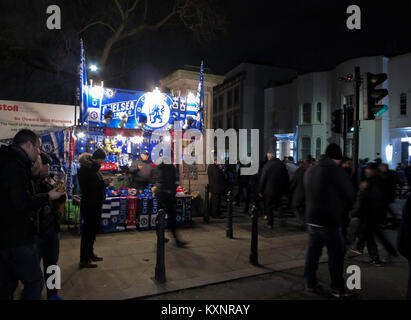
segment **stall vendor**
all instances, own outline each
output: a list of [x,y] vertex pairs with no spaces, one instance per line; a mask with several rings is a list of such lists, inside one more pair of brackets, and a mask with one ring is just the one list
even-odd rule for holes
[[130,187],[138,190],[142,190],[147,189],[148,185],[152,183],[153,173],[153,167],[149,159],[149,153],[150,152],[146,151],[140,155],[141,159],[134,160],[129,169],[130,179]]

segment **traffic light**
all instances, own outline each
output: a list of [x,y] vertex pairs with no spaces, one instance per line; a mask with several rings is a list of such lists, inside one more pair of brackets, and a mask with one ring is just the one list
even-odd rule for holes
[[388,110],[388,106],[381,104],[377,104],[381,99],[388,95],[388,89],[376,89],[376,87],[384,82],[388,78],[386,73],[377,74],[367,73],[366,88],[365,87],[366,92],[365,96],[367,101],[364,104],[364,120],[373,120],[377,116]]
[[332,113],[332,124],[331,128],[332,132],[340,134],[342,131],[341,125],[342,123],[342,110],[340,109],[338,109],[333,112]]

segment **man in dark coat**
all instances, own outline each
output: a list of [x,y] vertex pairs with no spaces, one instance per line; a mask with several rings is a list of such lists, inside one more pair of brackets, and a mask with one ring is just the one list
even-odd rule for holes
[[[396,196],[396,190],[397,178],[396,173],[394,170],[390,170],[388,164],[382,162],[379,166],[380,175],[381,175],[383,182],[383,186],[385,190],[384,194],[385,196],[386,202],[385,207],[386,205],[386,210],[387,214],[389,212],[394,219],[395,215],[391,208],[390,204],[394,203]],[[384,215],[382,223],[384,224],[387,222],[386,219],[387,217]]]
[[[66,202],[66,195],[62,195],[59,199],[46,203],[39,211],[39,222],[40,230],[38,244],[39,257],[43,262],[43,269],[45,281],[47,285],[47,279],[52,275],[47,273],[47,269],[51,266],[57,265],[59,256],[60,232],[60,222],[62,214],[61,207]],[[32,168],[32,172],[36,179],[36,193],[46,193],[55,188],[52,183],[53,181],[49,179],[49,171],[52,160],[48,154],[42,152],[38,160]],[[46,286],[47,290],[47,299],[52,300],[63,300],[58,294],[58,289],[51,289]]]
[[129,169],[129,173],[131,176],[131,182],[130,186],[138,190],[142,190],[147,189],[148,185],[152,183],[153,175],[153,167],[149,159],[149,155],[148,151],[142,154],[140,159],[134,161],[131,165]]
[[100,229],[102,209],[102,206],[106,196],[105,188],[109,185],[109,182],[105,182],[102,175],[99,170],[106,157],[106,155],[103,149],[97,149],[93,154],[83,153],[79,158],[79,162],[81,166],[78,172],[78,176],[81,193],[81,202],[80,209],[81,215],[84,221],[81,240],[80,261],[80,268],[95,268],[98,266],[91,261],[100,261],[104,259],[95,255],[93,249],[96,236]]
[[275,158],[273,152],[268,152],[267,157],[268,161],[263,167],[259,183],[259,193],[260,197],[263,197],[264,203],[264,209],[268,219],[268,225],[273,229],[274,217],[274,210],[281,210],[282,195],[288,194],[289,180],[288,172],[285,165],[277,158]]
[[345,295],[343,275],[344,259],[344,242],[343,231],[344,223],[347,219],[343,216],[347,213],[347,208],[351,207],[354,200],[354,192],[353,187],[348,176],[339,165],[342,158],[342,153],[340,147],[335,144],[330,144],[326,150],[326,154],[319,160],[317,164],[307,170],[304,177],[304,186],[306,199],[307,215],[307,221],[309,233],[309,244],[306,258],[304,275],[306,283],[306,290],[310,292],[315,292],[320,289],[316,276],[319,259],[322,253],[322,248],[326,245],[329,259],[329,266],[331,281],[332,295],[336,297],[341,297]]
[[211,195],[211,210],[213,218],[222,218],[221,213],[221,203],[222,199],[226,194],[228,188],[227,184],[221,164],[217,164],[217,158],[214,159],[214,164],[208,166],[208,174],[209,188]]
[[409,194],[407,198],[406,202],[403,208],[402,216],[402,220],[398,234],[397,242],[397,246],[399,253],[407,259],[409,264],[408,288],[407,293],[407,299],[411,301],[411,194]]
[[181,247],[185,247],[187,243],[179,239],[176,230],[176,199],[177,177],[176,169],[173,164],[159,163],[154,171],[154,181],[156,185],[155,191],[155,195],[158,201],[159,210],[160,209],[164,210],[168,215],[168,226],[174,238],[176,246]]
[[39,157],[41,141],[38,135],[29,130],[23,129],[17,133],[11,146],[3,146],[0,150],[0,201],[1,205],[0,216],[0,300],[12,299],[19,281],[23,282],[24,288],[22,294],[22,299],[33,300],[40,300],[44,282],[36,245],[37,223],[38,218],[37,211],[50,200],[55,200],[63,194],[54,189],[46,193],[36,195],[31,169],[33,163]]

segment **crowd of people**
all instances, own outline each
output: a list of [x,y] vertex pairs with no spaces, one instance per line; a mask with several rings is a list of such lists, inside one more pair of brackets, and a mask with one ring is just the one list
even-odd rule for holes
[[[233,172],[232,177],[237,177],[238,190],[235,200],[236,205],[244,198],[246,211],[252,202],[265,216],[268,227],[273,229],[275,212],[279,218],[279,226],[285,223],[284,209],[292,210],[300,222],[301,231],[308,229],[309,239],[304,274],[307,292],[318,292],[323,290],[317,282],[316,272],[323,247],[327,247],[332,293],[336,297],[343,297],[347,295],[343,280],[344,256],[349,255],[362,255],[366,246],[372,265],[379,266],[390,261],[392,257],[398,256],[397,249],[405,258],[410,259],[411,238],[409,220],[411,204],[410,193],[408,193],[397,243],[391,243],[383,229],[397,220],[393,211],[393,203],[397,197],[405,197],[404,185],[411,182],[411,166],[398,166],[396,171],[390,170],[388,165],[379,159],[369,163],[368,159],[361,160],[357,170],[353,170],[351,159],[343,157],[340,147],[330,143],[325,152],[317,161],[310,156],[296,164],[291,156],[282,161],[274,156],[273,152],[268,152],[264,161],[260,165],[258,174],[254,176],[240,176],[240,167],[218,164],[216,159],[208,170],[209,186],[211,194],[211,210],[213,218],[221,218],[221,202],[228,190],[232,190],[233,186],[228,173]],[[377,238],[389,255],[381,260],[376,240]],[[408,298],[410,297],[411,283],[409,283]]]
[[[351,159],[343,157],[339,145],[330,144],[323,155],[316,161],[309,156],[305,161],[294,164],[292,156],[280,161],[272,152],[268,152],[256,175],[241,175],[242,165],[220,165],[216,160],[208,168],[209,186],[212,218],[223,219],[221,204],[228,191],[234,192],[237,183],[237,193],[233,195],[235,205],[245,202],[245,213],[252,203],[266,216],[269,229],[274,227],[274,219],[277,213],[281,224],[285,219],[284,208],[293,209],[301,224],[301,229],[308,230],[309,239],[304,272],[306,290],[310,292],[323,291],[315,276],[323,247],[327,248],[332,294],[336,297],[344,297],[346,293],[343,278],[344,258],[348,253],[362,255],[366,246],[372,265],[382,266],[376,238],[390,255],[387,260],[400,254],[408,259],[410,266],[408,298],[411,299],[411,196],[408,192],[397,242],[392,244],[383,231],[389,215],[394,216],[391,206],[398,196],[403,196],[402,187],[407,181],[403,182],[396,171],[390,170],[388,165],[377,159],[373,162],[361,161],[358,170],[352,170]],[[51,157],[41,150],[41,139],[36,133],[25,129],[17,133],[11,145],[0,147],[0,202],[2,206],[0,213],[0,300],[13,299],[19,281],[23,284],[22,299],[41,299],[42,290],[50,275],[46,272],[50,266],[57,265],[59,256],[60,222],[66,199],[65,192],[56,187],[56,182],[50,174]],[[80,268],[97,268],[95,263],[104,259],[94,253],[94,243],[100,227],[102,206],[106,196],[105,188],[113,181],[102,176],[100,167],[106,157],[105,150],[98,149],[92,154],[82,154],[79,159],[78,179],[82,196],[81,205],[81,214],[84,221],[81,235]],[[187,243],[177,236],[176,225],[175,201],[177,182],[176,168],[170,164],[160,164],[154,169],[145,153],[142,158],[131,165],[128,176],[137,189],[143,189],[155,182],[159,209],[168,213],[170,230],[178,247],[185,247]],[[46,287],[49,300],[61,300],[56,287]],[[407,167],[403,169],[405,179],[410,178],[411,168]],[[43,272],[40,265],[42,260]]]

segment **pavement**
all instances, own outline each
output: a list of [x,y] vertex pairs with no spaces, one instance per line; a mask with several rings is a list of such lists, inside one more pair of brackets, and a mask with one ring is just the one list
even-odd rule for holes
[[[199,296],[207,297],[200,292],[210,290],[209,299],[287,299],[312,299],[304,295],[293,295],[294,290],[303,291],[303,268],[308,240],[307,233],[300,230],[298,221],[293,217],[289,217],[285,225],[279,225],[279,219],[275,221],[274,229],[270,229],[261,217],[259,221],[259,240],[258,244],[259,266],[254,266],[249,263],[251,232],[251,218],[247,215],[241,214],[241,208],[235,207],[233,222],[233,239],[226,238],[226,229],[227,219],[210,219],[210,224],[205,224],[202,217],[193,218],[193,223],[178,230],[182,239],[189,242],[188,248],[179,248],[174,245],[172,236],[166,232],[166,237],[170,238],[170,242],[166,244],[165,251],[166,283],[160,284],[154,280],[156,261],[156,247],[157,239],[155,231],[130,231],[98,235],[94,248],[97,255],[104,257],[104,261],[98,262],[98,269],[79,269],[80,235],[63,229],[61,236],[59,266],[61,270],[61,289],[59,293],[65,300],[112,300],[135,299],[189,299],[195,297],[191,290],[197,290]],[[397,272],[401,278],[394,284],[403,291],[405,287],[400,285],[404,280],[406,285],[407,266],[405,261],[398,258]],[[280,279],[282,283],[273,293],[265,289],[269,283]],[[329,283],[326,265],[320,267],[320,275],[323,269],[324,284]],[[286,279],[281,275],[294,272],[294,282]],[[251,290],[244,284],[253,284],[255,280],[262,284]],[[324,264],[327,260],[325,249],[320,261]],[[235,286],[231,290],[221,290],[231,285]],[[240,285],[237,291],[235,285]]]

